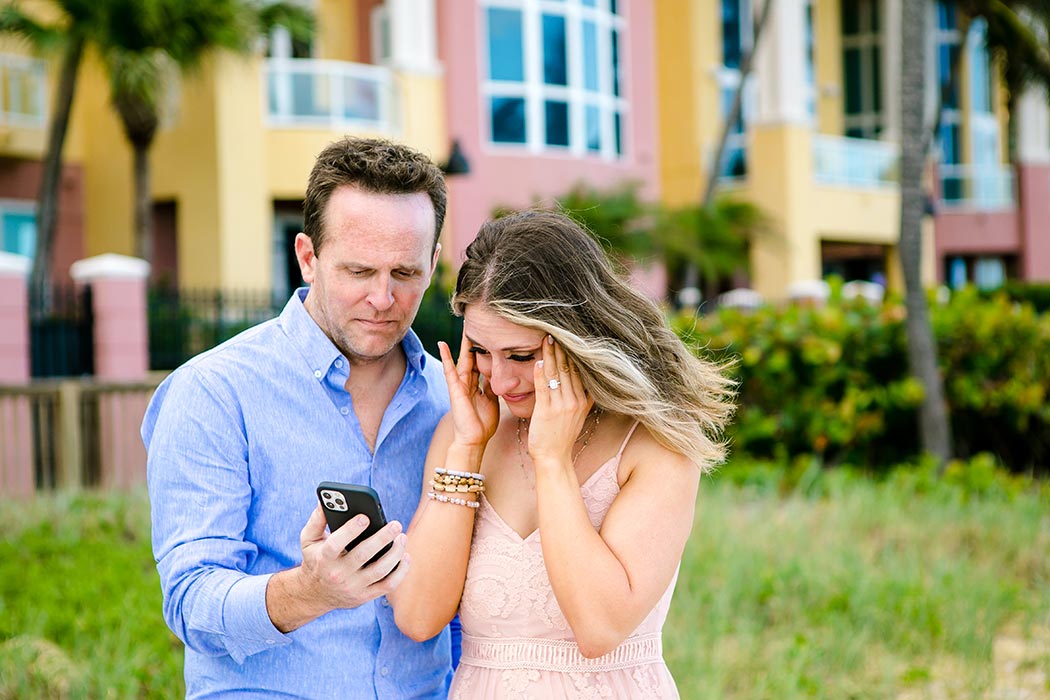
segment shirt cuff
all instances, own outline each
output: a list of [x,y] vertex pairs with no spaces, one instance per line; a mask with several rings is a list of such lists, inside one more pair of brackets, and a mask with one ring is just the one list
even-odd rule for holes
[[291,638],[281,633],[273,624],[266,609],[266,590],[272,574],[243,577],[233,584],[228,591],[223,607],[223,622],[229,655],[238,663],[242,663],[248,656],[270,649],[291,643]]

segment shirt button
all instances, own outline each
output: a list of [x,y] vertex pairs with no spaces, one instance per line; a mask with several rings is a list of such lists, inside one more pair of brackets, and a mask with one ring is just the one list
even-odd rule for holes
[[348,415],[349,411],[347,407],[343,407],[340,409],[340,413],[345,416]]
[[385,607],[389,607],[390,605],[389,601],[384,597],[382,600],[382,605]]
[[336,368],[340,368],[344,365],[342,359],[337,359],[334,364]]
[[385,677],[389,675],[389,668],[384,666],[381,670],[381,675]]
[[314,373],[315,378],[321,378],[323,373],[322,374],[321,370],[315,370]]

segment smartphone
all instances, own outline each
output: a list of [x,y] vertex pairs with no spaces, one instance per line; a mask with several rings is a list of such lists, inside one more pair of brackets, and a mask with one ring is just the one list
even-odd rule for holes
[[[377,491],[367,486],[326,481],[318,484],[317,493],[330,531],[334,532],[340,527],[359,514],[365,514],[369,519],[369,524],[365,531],[347,545],[345,550],[349,551],[360,543],[380,530],[387,523]],[[382,549],[365,564],[371,564],[390,549],[392,542]]]

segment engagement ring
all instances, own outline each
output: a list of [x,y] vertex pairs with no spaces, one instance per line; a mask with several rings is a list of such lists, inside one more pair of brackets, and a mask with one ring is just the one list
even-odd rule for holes
[[548,383],[548,388],[551,390],[555,390],[559,389],[561,382],[557,379],[550,379]]

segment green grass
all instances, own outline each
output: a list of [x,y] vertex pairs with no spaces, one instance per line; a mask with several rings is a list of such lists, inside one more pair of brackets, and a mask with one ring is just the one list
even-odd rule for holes
[[[878,481],[837,471],[730,466],[703,483],[694,533],[684,560],[665,633],[665,655],[684,699],[855,698],[939,697],[929,689],[946,679],[962,692],[948,697],[982,697],[993,686],[992,640],[1006,628],[1044,630],[1050,625],[1050,488],[1003,477],[979,462],[956,467],[940,481],[920,467]],[[0,502],[0,700],[47,698],[174,698],[182,694],[181,647],[161,620],[159,586],[149,547],[148,505],[144,495],[89,494],[44,496],[28,503]],[[1050,659],[1041,658],[1042,671],[1050,674]]]
[[[946,697],[925,692],[934,684],[950,683],[957,697],[981,697],[993,685],[992,640],[1007,627],[1050,626],[1050,491],[1011,478],[973,479],[984,465],[959,465],[942,481],[925,470],[902,471],[881,482],[837,472],[820,472],[801,489],[782,470],[755,477],[755,470],[734,473],[733,467],[703,484],[692,542],[687,550],[665,634],[665,655],[684,698],[736,699],[753,698],[894,698],[908,690],[919,690],[917,697]],[[1050,658],[1042,658],[1043,672],[1050,674]]]

